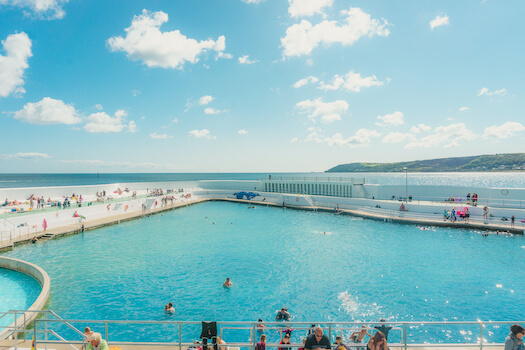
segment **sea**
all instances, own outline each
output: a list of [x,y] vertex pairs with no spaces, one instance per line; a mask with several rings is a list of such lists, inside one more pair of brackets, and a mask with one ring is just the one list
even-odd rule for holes
[[356,173],[116,173],[54,174],[49,173],[41,174],[20,174],[14,173],[0,174],[0,188],[16,188],[39,187],[99,185],[104,184],[122,183],[194,181],[203,180],[267,180],[271,174],[273,181],[281,178],[308,179],[315,178],[319,181],[323,178],[353,178],[361,180],[368,184],[391,185],[403,185],[408,184],[412,186],[462,186],[488,188],[525,188],[525,171],[523,172],[461,172],[431,173],[366,173],[362,172]]

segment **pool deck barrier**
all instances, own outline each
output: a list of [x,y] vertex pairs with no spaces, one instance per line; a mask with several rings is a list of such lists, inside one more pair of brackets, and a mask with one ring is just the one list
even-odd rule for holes
[[[330,212],[380,221],[414,225],[461,228],[475,230],[492,231],[499,233],[524,234],[524,227],[512,228],[508,225],[501,224],[497,221],[485,220],[479,216],[471,216],[469,222],[462,220],[452,222],[444,219],[442,215],[417,212],[402,212],[389,209],[380,209],[369,207],[364,207],[356,209],[340,209],[336,212],[333,207],[313,206],[297,206],[286,204],[285,208],[292,209]],[[284,207],[280,204],[271,202],[228,198],[194,198],[184,201],[180,201],[155,208],[128,212],[68,225],[48,228],[45,237],[43,231],[38,231],[34,233],[23,234],[10,241],[0,241],[0,251],[10,250],[17,245],[30,243],[33,237],[42,238],[53,238],[80,233],[83,224],[86,231],[144,217],[187,206],[209,201],[225,201],[264,206]]]
[[[426,346],[422,344],[420,345],[411,344],[407,349],[414,350],[472,350],[481,349],[479,344],[451,344],[448,346],[442,343],[442,346]],[[109,347],[115,346],[123,350],[168,350],[179,349],[179,346],[167,345],[118,345],[118,343],[113,344],[110,342]],[[67,344],[48,344],[47,348],[42,344],[37,344],[37,349],[58,350],[72,350],[71,346]],[[14,349],[14,340],[8,341],[0,341],[0,350],[8,350]],[[26,341],[18,341],[18,350],[30,350],[32,341],[28,340]],[[490,350],[504,350],[504,345],[494,345],[490,344]],[[389,350],[405,350],[405,346],[389,346]],[[280,345],[267,344],[267,348],[276,348]],[[180,350],[187,350],[188,346],[182,346]],[[483,347],[488,346],[485,343]],[[80,345],[76,347],[80,349]]]

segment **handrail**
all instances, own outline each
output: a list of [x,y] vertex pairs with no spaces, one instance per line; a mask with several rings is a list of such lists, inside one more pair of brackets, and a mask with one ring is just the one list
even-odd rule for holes
[[[481,350],[485,347],[501,346],[501,343],[489,343],[483,337],[483,328],[489,325],[497,325],[519,323],[525,323],[525,321],[479,321],[425,321],[419,322],[415,321],[399,322],[373,322],[374,325],[387,324],[395,329],[401,331],[401,342],[388,344],[392,347],[405,348],[403,349],[422,347],[456,347],[477,348]],[[54,329],[48,330],[47,325],[45,330],[39,330],[38,325],[42,322],[53,324],[65,324],[69,326],[73,323],[92,323],[103,324],[106,331],[105,337],[108,342],[108,329],[110,325],[119,324],[164,325],[174,325],[178,330],[178,340],[167,342],[144,342],[122,341],[111,341],[111,344],[126,345],[174,346],[182,350],[182,346],[191,346],[195,344],[183,340],[182,325],[200,325],[201,321],[164,321],[130,320],[67,320],[57,317],[57,319],[41,319],[35,320],[35,344],[82,344],[82,341],[69,341],[58,335]],[[431,326],[434,325],[479,325],[479,337],[472,343],[435,343],[431,344],[409,343],[410,334],[407,329],[412,326]],[[360,330],[362,325],[370,325],[371,322],[265,322],[266,327],[262,331],[273,329],[281,330],[285,327],[289,327],[295,330],[311,330],[311,324],[322,325],[326,330],[326,334],[331,337],[333,332],[343,334],[343,330],[352,329]],[[223,330],[247,330],[250,334],[250,340],[246,342],[233,341],[224,346],[236,346],[254,349],[258,340],[256,338],[257,322],[227,321],[221,321],[216,324],[222,326],[219,335],[223,336]],[[39,339],[38,334],[54,334],[60,340]],[[303,345],[295,342],[287,346],[294,349]],[[366,343],[357,343],[350,346],[360,348],[366,346]],[[267,347],[279,346],[279,343],[268,342]],[[374,331],[374,328],[367,327],[367,329]],[[49,314],[56,314],[49,310]],[[242,327],[231,327],[237,325]]]

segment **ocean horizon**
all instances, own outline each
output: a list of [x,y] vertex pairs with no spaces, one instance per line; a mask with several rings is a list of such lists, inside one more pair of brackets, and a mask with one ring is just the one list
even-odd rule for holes
[[262,181],[267,180],[271,174],[273,180],[277,180],[282,177],[298,179],[303,178],[316,178],[320,180],[324,178],[348,178],[365,179],[366,184],[391,185],[403,185],[407,183],[412,186],[466,186],[486,188],[525,188],[525,172],[478,172],[410,173],[366,173],[362,172],[352,173],[317,173],[313,172],[305,173],[260,173],[262,172],[248,173],[6,173],[0,174],[0,188],[17,188],[97,185],[119,183],[137,183],[215,180],[229,180]]

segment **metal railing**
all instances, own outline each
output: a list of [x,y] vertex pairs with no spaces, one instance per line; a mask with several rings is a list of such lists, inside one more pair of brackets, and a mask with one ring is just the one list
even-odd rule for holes
[[[49,309],[45,311],[33,311],[44,314],[33,322],[34,330],[28,330],[26,321],[12,328],[15,350],[18,345],[18,334],[22,332],[25,340],[27,332],[34,332],[34,345],[62,344],[77,349],[76,345],[84,344],[84,335],[74,324],[90,325],[92,329],[102,329],[103,338],[112,345],[167,346],[179,349],[196,346],[194,339],[199,339],[201,322],[195,321],[144,321],[122,320],[65,320]],[[503,340],[507,333],[500,326],[525,322],[525,321],[479,321],[408,322],[373,323],[377,325],[388,325],[392,328],[389,334],[389,347],[402,349],[425,347],[452,347],[477,348],[481,350],[486,347],[502,347],[502,342],[490,342],[487,336],[493,336],[498,329],[497,339]],[[298,348],[302,346],[301,340],[312,330],[311,324],[322,326],[331,343],[337,334],[346,339],[354,332],[361,330],[364,325],[372,334],[377,330],[367,322],[268,322],[262,327],[259,322],[222,322],[217,322],[217,328],[222,339],[230,340],[226,346],[255,349],[259,336],[264,333],[269,337],[265,347],[279,347],[284,332],[290,330],[294,332],[293,341],[287,348]],[[443,339],[442,332],[455,330],[459,334],[469,334],[469,338],[458,339],[448,343],[442,340],[428,341],[432,336],[432,328],[439,339]],[[168,341],[148,341],[145,337],[147,330],[160,330],[163,339]],[[120,335],[109,337],[119,331],[120,324],[120,332],[124,329],[143,339],[119,339]],[[27,312],[23,310],[17,310],[0,315],[0,319],[8,314],[16,316]],[[367,342],[346,344],[357,349],[367,347]],[[475,330],[464,331],[465,327],[471,327]],[[141,332],[130,332],[135,327]]]
[[288,181],[311,182],[330,182],[351,183],[357,185],[365,184],[365,178],[343,177],[289,177],[277,176],[273,176],[270,178],[263,181]]

